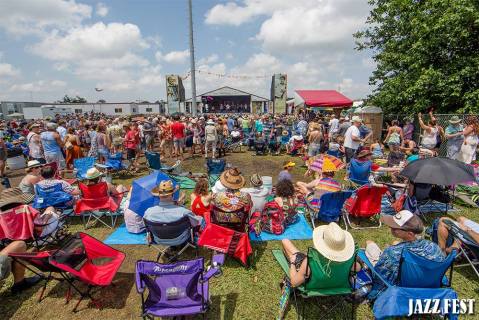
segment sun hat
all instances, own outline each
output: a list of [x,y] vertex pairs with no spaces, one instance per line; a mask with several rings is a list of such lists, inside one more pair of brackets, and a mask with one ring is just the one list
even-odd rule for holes
[[102,174],[97,168],[91,168],[89,169],[88,169],[85,175],[85,178],[88,180],[96,179],[97,178],[103,175]]
[[294,167],[296,165],[295,162],[291,161],[285,161],[283,164],[283,168],[285,169],[290,167]]
[[363,122],[361,118],[358,116],[353,116],[351,120],[353,122],[357,122],[361,123]]
[[215,125],[215,122],[211,119],[209,119],[206,123],[206,124],[211,125]]
[[313,243],[316,250],[329,260],[337,262],[343,262],[349,260],[354,254],[355,250],[355,246],[353,238],[349,232],[342,229],[335,222],[331,222],[330,224],[317,227],[313,230]]
[[289,136],[289,134],[287,130],[284,130],[282,133],[283,136]]
[[177,191],[178,188],[174,186],[172,181],[170,180],[162,180],[157,187],[156,187],[150,192],[155,196],[168,196],[172,194]]
[[372,155],[372,152],[369,150],[362,150],[357,154],[356,158],[360,159],[368,156]]
[[239,189],[243,187],[245,183],[245,180],[240,171],[238,168],[229,168],[222,173],[220,177],[220,182],[221,180],[222,185],[229,189],[233,189],[234,190]]
[[26,204],[30,203],[34,200],[34,195],[32,194],[26,194],[22,192],[19,188],[10,188],[8,189],[4,189],[0,194],[0,207],[15,203]]
[[37,160],[32,160],[28,161],[26,170],[28,171],[33,168],[42,167],[43,165]]
[[374,265],[379,261],[379,258],[382,252],[381,251],[381,250],[377,244],[373,242],[367,244],[365,250],[365,254],[369,261]]
[[422,233],[424,226],[420,218],[408,210],[400,210],[397,214],[393,215],[383,215],[380,220],[389,227],[394,229],[398,229],[406,231],[410,231],[416,234]]
[[53,122],[49,122],[48,124],[47,122],[47,126],[46,124],[47,129],[57,129],[58,125],[57,124]]
[[456,115],[455,115],[450,118],[452,119],[449,119],[449,123],[453,124],[457,124],[461,122],[461,119]]
[[253,186],[256,187],[260,187],[264,184],[263,183],[262,179],[260,175],[256,173],[250,177],[250,181]]

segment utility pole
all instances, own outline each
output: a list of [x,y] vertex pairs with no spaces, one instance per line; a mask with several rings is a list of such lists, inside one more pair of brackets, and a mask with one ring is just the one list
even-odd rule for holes
[[194,47],[193,28],[192,5],[192,0],[188,0],[189,14],[189,35],[190,57],[191,86],[192,102],[192,108],[191,112],[195,117],[197,113],[196,96],[196,90],[195,67]]

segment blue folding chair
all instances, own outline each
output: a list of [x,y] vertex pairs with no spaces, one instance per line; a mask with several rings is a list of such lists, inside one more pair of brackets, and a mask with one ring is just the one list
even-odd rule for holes
[[76,171],[76,177],[78,180],[82,180],[86,179],[86,175],[87,171],[95,166],[95,161],[97,160],[93,157],[84,157],[82,158],[74,159],[74,163],[73,164]]
[[327,150],[326,153],[327,154],[335,157],[341,159],[342,157],[342,155],[340,151],[338,150]]
[[349,165],[348,170],[348,180],[356,185],[362,186],[369,183],[369,176],[371,172],[372,165],[372,161],[359,161],[355,159],[352,159]]
[[226,161],[223,159],[213,159],[209,158],[206,163],[208,178],[209,185],[212,186],[217,182],[222,172],[225,170],[226,166]]
[[163,166],[161,163],[160,154],[156,152],[145,151],[145,155],[147,162],[148,169],[150,170],[150,173],[155,170],[159,170],[169,174],[173,173],[174,170],[178,168],[181,162],[179,160],[172,166]]
[[[392,284],[383,278],[374,268],[374,267],[367,257],[364,250],[360,250],[358,254],[359,259],[363,261],[376,277],[385,284],[387,288],[381,293],[375,301],[373,308],[375,319],[383,319],[394,317],[408,316],[410,312],[409,307],[409,301],[424,301],[424,299],[440,299],[440,309],[443,315],[447,315],[450,319],[457,319],[457,314],[453,314],[451,306],[447,310],[444,302],[448,299],[457,299],[457,293],[450,287],[452,279],[453,263],[456,256],[455,250],[442,262],[431,261],[408,250],[403,250],[400,261],[397,285]],[[448,269],[450,269],[449,280],[445,275]],[[448,310],[448,314],[443,314]]]
[[342,210],[344,203],[353,193],[352,191],[340,191],[338,192],[330,192],[323,194],[316,205],[307,200],[306,202],[310,213],[311,222],[314,229],[315,226],[314,221],[315,219],[330,223],[334,221],[337,222],[341,216]]

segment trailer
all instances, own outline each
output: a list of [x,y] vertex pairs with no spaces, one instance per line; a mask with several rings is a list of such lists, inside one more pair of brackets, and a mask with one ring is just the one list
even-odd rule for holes
[[73,113],[72,109],[67,107],[62,107],[47,105],[39,107],[28,107],[24,108],[24,118],[27,120],[54,118],[57,114],[63,116],[68,115]]

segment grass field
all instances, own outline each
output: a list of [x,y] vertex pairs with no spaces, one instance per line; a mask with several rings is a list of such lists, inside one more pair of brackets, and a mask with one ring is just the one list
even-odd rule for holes
[[[55,281],[50,282],[46,292],[46,298],[40,303],[36,302],[41,284],[19,295],[11,296],[8,289],[13,279],[9,278],[0,291],[0,319],[138,319],[140,315],[140,297],[136,292],[134,281],[134,262],[140,259],[156,259],[155,249],[142,245],[114,246],[125,253],[127,257],[115,279],[116,286],[101,290],[96,296],[101,298],[103,308],[99,310],[85,302],[80,305],[79,312],[75,314],[71,312],[78,296],[68,305],[65,305],[66,284]],[[272,257],[271,250],[280,248],[280,242],[253,243],[254,263],[250,268],[245,268],[233,259],[227,259],[222,276],[211,281],[211,308],[206,315],[206,319],[274,319],[277,314],[280,294],[279,283],[283,276],[279,266]],[[289,156],[257,157],[248,152],[229,154],[226,161],[240,168],[243,174],[247,177],[256,172],[275,177],[281,168],[282,163]],[[479,298],[478,289],[478,279],[468,267],[454,270],[453,287],[458,293],[460,298]],[[393,239],[386,226],[380,229],[351,231],[358,246],[364,246],[367,239],[375,240],[381,246],[391,243]],[[338,301],[336,297],[306,301],[306,314],[309,319],[318,319]],[[198,157],[184,161],[183,168],[193,172],[205,172],[204,159]],[[342,319],[350,317],[351,305],[346,303],[331,315],[327,319]],[[87,233],[104,240],[113,230],[98,226],[87,230]],[[356,310],[355,319],[373,319],[369,305],[361,305]],[[459,210],[451,214],[452,217],[462,215],[478,221],[477,215],[479,211],[458,207]],[[294,171],[295,179],[302,179],[305,169],[301,167],[302,161],[296,157],[297,166]],[[70,231],[75,232],[83,229],[80,219],[76,218],[71,221]],[[298,247],[305,252],[312,241],[294,241]],[[294,305],[287,311],[286,319],[295,319],[297,315]],[[206,250],[200,250],[200,254],[210,259],[211,253]],[[126,180],[116,181],[129,185],[134,176]],[[193,251],[187,251],[183,258],[193,257]],[[146,175],[148,171],[144,170],[135,177]],[[304,303],[300,298],[299,303]]]

